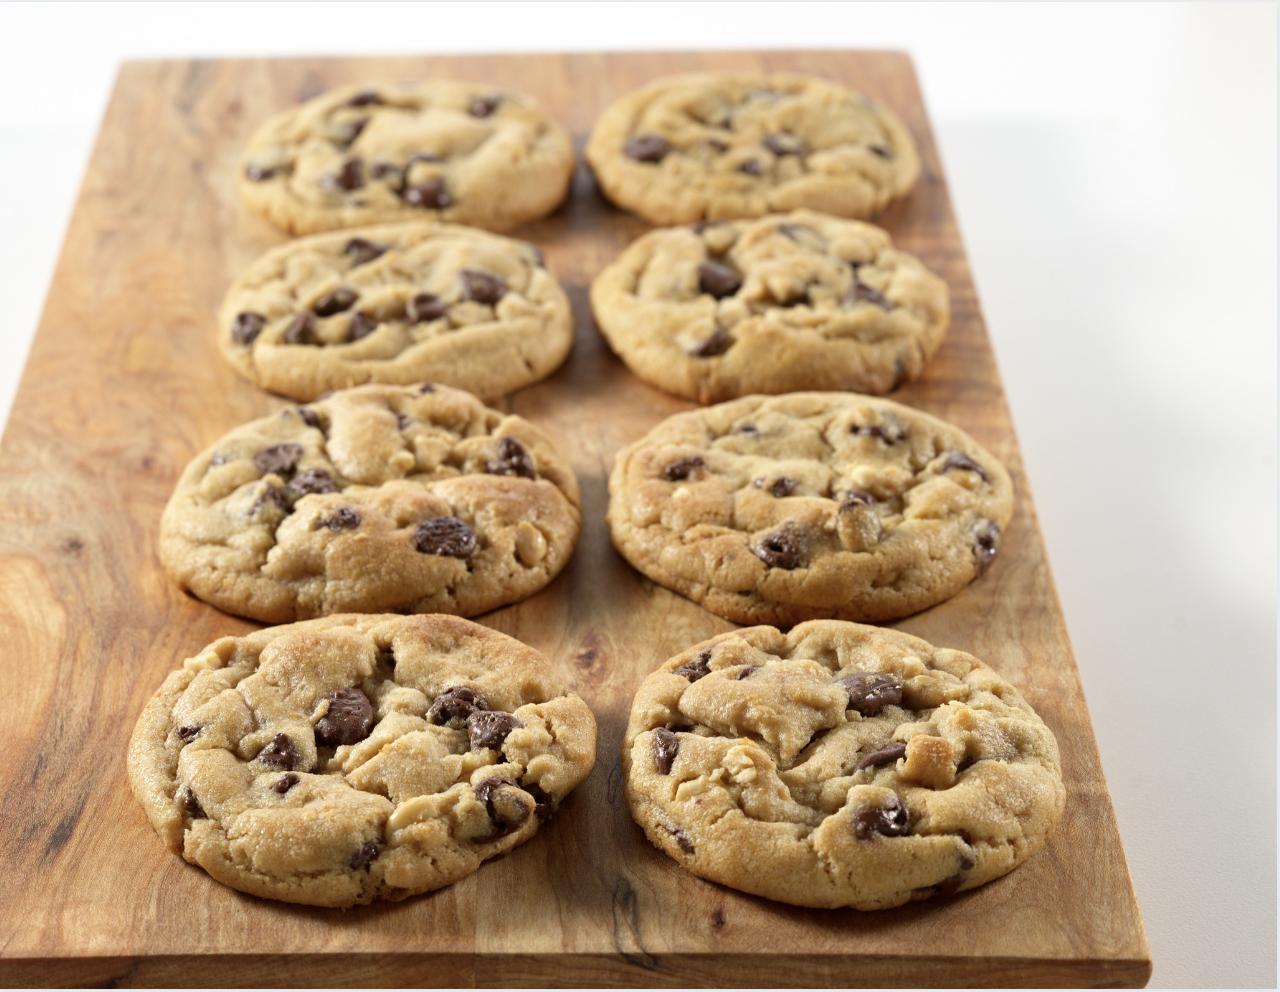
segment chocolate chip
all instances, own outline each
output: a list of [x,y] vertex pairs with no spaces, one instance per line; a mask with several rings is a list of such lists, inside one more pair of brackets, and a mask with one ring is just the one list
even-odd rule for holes
[[759,428],[752,424],[745,424],[735,426],[732,432],[734,435],[747,436],[757,438],[761,436]]
[[356,107],[382,104],[381,98],[376,90],[368,89],[358,93],[349,100],[346,105]]
[[388,246],[358,237],[349,240],[345,248],[345,253],[352,261],[352,268],[366,264],[378,258],[388,250]]
[[376,331],[379,325],[372,319],[361,313],[357,312],[352,317],[349,327],[347,338],[348,343],[363,339]]
[[945,455],[938,472],[944,472],[956,469],[975,472],[981,477],[984,482],[990,482],[990,478],[986,470],[970,457],[957,450],[950,450]]
[[283,340],[288,344],[306,344],[315,342],[314,333],[314,315],[309,312],[303,312],[296,315],[286,330]]
[[330,702],[326,713],[314,726],[317,743],[332,747],[357,743],[368,735],[373,725],[373,707],[363,692],[355,688],[345,687],[330,691],[321,700]]
[[898,677],[889,674],[861,672],[846,675],[837,680],[844,685],[848,693],[847,709],[852,709],[865,716],[875,716],[887,705],[900,705],[902,700],[903,682]]
[[381,179],[390,176],[397,176],[401,170],[393,163],[383,160],[377,160],[370,166],[370,174],[372,178]]
[[977,556],[977,574],[982,575],[989,568],[997,553],[1001,542],[1001,532],[998,524],[994,520],[982,519],[977,522],[974,531],[975,544]]
[[403,200],[411,206],[422,207],[428,209],[445,209],[452,204],[453,200],[447,189],[444,179],[440,177],[434,177],[421,183],[406,187],[402,194]]
[[803,147],[801,141],[793,135],[782,133],[772,133],[764,135],[762,142],[767,149],[777,156],[800,155]]
[[540,821],[547,821],[556,810],[554,798],[548,794],[536,784],[523,784],[519,786],[535,800],[535,813]]
[[190,725],[181,726],[176,729],[176,733],[178,737],[182,742],[186,743],[191,741],[200,733],[203,728],[199,726]]
[[866,840],[877,834],[888,836],[902,836],[908,834],[910,827],[909,811],[901,800],[896,800],[895,805],[885,808],[870,808],[861,810],[854,816],[853,823],[854,832],[859,839]]
[[875,506],[877,501],[874,495],[864,490],[854,489],[846,492],[839,505],[839,512],[845,512],[859,506]]
[[532,480],[536,478],[535,466],[532,458],[522,444],[514,437],[504,436],[499,439],[499,457],[495,460],[487,462],[485,471],[489,474],[520,477]]
[[754,480],[754,486],[762,489],[776,498],[783,498],[790,495],[798,486],[798,482],[790,477],[780,476],[766,486],[763,478]]
[[704,358],[717,356],[727,351],[733,342],[725,329],[717,325],[708,339],[700,344],[690,349],[688,353],[692,356]]
[[264,181],[271,178],[282,171],[281,167],[275,166],[262,167],[252,164],[248,164],[245,169],[245,175],[248,180],[255,182]]
[[463,301],[472,301],[490,305],[496,304],[507,293],[507,285],[502,278],[494,274],[477,270],[463,269],[459,273]]
[[329,186],[334,186],[348,191],[360,188],[364,186],[363,173],[363,164],[361,159],[356,156],[345,161],[339,171],[331,176],[324,176],[321,181]]
[[469,557],[475,552],[478,543],[475,531],[462,520],[451,516],[443,516],[428,519],[419,524],[415,533],[415,546],[419,552],[462,559]]
[[698,265],[699,292],[708,294],[718,300],[734,294],[740,289],[742,284],[741,280],[733,270],[723,264],[712,261],[704,261]]
[[743,173],[757,177],[764,175],[764,170],[760,162],[755,159],[748,159],[739,166],[737,171]]
[[266,322],[266,317],[260,313],[252,312],[241,312],[234,319],[231,330],[232,340],[241,345],[249,345],[258,337]]
[[895,156],[892,150],[883,146],[873,144],[867,146],[871,152],[884,159],[891,159]]
[[[357,139],[369,122],[369,118],[361,118],[347,124],[342,132],[341,139],[342,146],[349,146]],[[363,185],[362,180],[360,185]]]
[[426,383],[419,388],[419,394],[422,395],[433,393],[435,390],[434,384]]
[[503,99],[499,94],[481,97],[476,97],[471,100],[468,109],[472,117],[483,118],[490,116],[500,104]]
[[300,416],[307,425],[313,428],[323,430],[322,423],[318,414],[315,410],[305,407],[296,408]]
[[501,751],[504,741],[512,730],[521,726],[518,720],[509,713],[485,710],[475,710],[466,718],[466,726],[470,750],[477,750],[487,748],[497,751]]
[[491,777],[483,780],[475,786],[473,790],[477,798],[485,807],[494,831],[486,840],[493,840],[514,832],[528,820],[531,811],[523,796],[508,795],[502,796],[503,787],[518,788],[510,779],[499,777]]
[[270,787],[279,794],[285,794],[300,780],[298,775],[293,772],[287,772]]
[[866,755],[857,762],[854,770],[858,771],[868,768],[878,768],[892,763],[905,756],[906,750],[906,743],[901,741],[893,741],[883,748]]
[[709,674],[709,662],[711,655],[710,649],[704,649],[695,659],[680,666],[673,670],[673,674],[686,678],[692,683]]
[[695,853],[695,848],[688,836],[682,829],[678,828],[668,827],[664,825],[664,829],[670,834],[684,853],[691,855]]
[[975,861],[967,855],[962,855],[959,869],[951,876],[939,883],[934,887],[936,894],[947,896],[953,895],[959,890],[965,879],[965,872],[974,867]]
[[354,303],[358,295],[348,287],[341,287],[318,299],[311,309],[319,316],[325,317],[348,310]]
[[733,680],[739,681],[744,680],[752,676],[761,666],[747,665],[739,669],[732,677]]
[[894,306],[881,293],[858,280],[856,276],[847,291],[843,300],[844,305],[849,305],[862,301],[867,301],[887,311]]
[[320,468],[310,468],[298,474],[291,480],[286,488],[292,491],[295,500],[303,495],[332,493],[340,491],[329,472]]
[[349,867],[353,870],[368,869],[370,864],[378,858],[380,852],[377,843],[369,841],[353,854],[349,861]]
[[348,507],[339,507],[330,518],[318,518],[313,525],[313,529],[319,529],[326,526],[330,531],[335,531],[358,528],[361,522],[361,518],[358,512]]
[[794,569],[800,566],[802,562],[801,548],[791,533],[786,529],[781,529],[760,537],[753,549],[754,553],[770,567],[786,569]]
[[436,696],[428,711],[428,718],[434,725],[443,725],[447,724],[455,729],[460,729],[474,711],[488,711],[489,707],[483,696],[471,688],[459,686],[447,689]]
[[185,791],[182,802],[184,812],[189,817],[193,819],[206,818],[207,815],[192,790],[188,787]]
[[286,514],[291,512],[291,505],[288,499],[277,486],[269,483],[264,486],[263,491],[250,509],[251,516],[269,502]]
[[665,728],[660,727],[652,731],[652,740],[655,764],[661,774],[669,776],[680,746],[680,741],[676,734]]
[[277,733],[269,744],[258,752],[256,759],[266,765],[287,771],[291,771],[295,766],[297,759],[291,739],[285,733]]
[[625,156],[639,162],[654,163],[661,161],[672,149],[670,142],[662,136],[655,134],[646,134],[630,138],[626,143],[623,150]]
[[303,454],[304,449],[301,445],[294,443],[283,443],[264,448],[255,455],[254,460],[256,467],[265,474],[276,474],[282,476],[290,474],[294,471]]
[[411,323],[427,322],[442,318],[447,312],[447,306],[443,300],[433,294],[425,293],[419,293],[410,300],[407,307],[407,315]]
[[699,455],[691,455],[668,464],[663,468],[663,475],[666,480],[673,482],[687,479],[691,473],[705,467],[704,459]]
[[851,433],[862,436],[868,436],[880,439],[892,444],[905,439],[907,435],[907,428],[899,419],[887,413],[884,424],[851,425]]

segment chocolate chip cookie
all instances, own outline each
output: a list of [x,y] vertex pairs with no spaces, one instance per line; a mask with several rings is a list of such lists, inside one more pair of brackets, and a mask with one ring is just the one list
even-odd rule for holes
[[161,519],[160,558],[171,576],[191,593],[225,611],[275,624],[346,612],[447,613],[472,616],[527,597],[550,583],[571,556],[582,524],[579,488],[570,466],[544,433],[521,417],[502,415],[463,391],[431,387],[363,386],[238,427],[194,459],[186,468]]
[[894,114],[838,83],[809,76],[710,73],[663,78],[614,102],[597,120],[584,154],[606,196],[620,206],[658,225],[687,224],[706,219],[757,217],[768,213],[810,208],[843,217],[870,218],[910,191],[921,168],[911,133]]
[[822,618],[878,623],[911,614],[949,598],[992,565],[1012,512],[1012,484],[1005,467],[963,431],[933,417],[891,401],[846,393],[793,393],[778,397],[753,396],[672,416],[618,455],[610,479],[609,524],[614,545],[639,572],[737,623],[787,625]]
[[571,136],[526,95],[488,86],[447,80],[398,85],[344,86],[270,118],[253,134],[239,167],[239,189],[247,206],[295,235],[383,222],[426,217],[502,231],[544,216],[556,208],[567,194],[575,165]]
[[258,386],[300,400],[312,400],[326,391],[371,382],[403,384],[430,381],[464,388],[490,401],[547,377],[564,361],[571,348],[574,330],[569,301],[536,246],[464,226],[419,221],[304,237],[269,250],[246,270],[227,291],[218,320],[218,342],[234,369]]
[[887,233],[869,224],[806,210],[752,220],[711,222],[654,230],[636,241],[591,284],[591,301],[597,327],[634,374],[659,388],[706,404],[759,392],[773,394],[806,389],[845,390],[882,395],[917,377],[942,342],[950,315],[947,285],[914,257],[894,248]]
[[397,900],[448,885],[529,839],[594,765],[596,728],[591,711],[577,695],[568,691],[542,655],[511,637],[456,617],[347,615],[262,630],[242,638],[221,638],[172,672],[145,708],[132,735],[127,766],[133,791],[165,845],[228,886],[257,896],[313,905],[347,907],[378,899]]
[[621,756],[630,811],[652,843],[696,875],[758,895],[802,906],[877,909],[976,887],[1010,871],[1038,851],[1063,813],[1065,793],[1056,738],[1014,688],[978,658],[895,631],[837,621],[816,621],[799,625],[786,635],[771,627],[753,627],[721,635],[671,659],[643,682],[635,698]]

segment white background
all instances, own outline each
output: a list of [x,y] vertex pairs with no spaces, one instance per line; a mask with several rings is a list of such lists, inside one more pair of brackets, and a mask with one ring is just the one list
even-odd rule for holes
[[1276,112],[1276,4],[630,4],[0,3],[0,415],[7,414],[114,75],[121,59],[194,56],[695,49],[897,48],[911,52],[920,77],[1018,432],[1153,952],[1153,987],[1276,987]]

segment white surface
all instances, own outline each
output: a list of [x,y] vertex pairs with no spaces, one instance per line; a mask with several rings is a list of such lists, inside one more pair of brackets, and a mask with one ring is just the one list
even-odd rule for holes
[[1153,952],[1153,987],[1276,986],[1276,5],[730,4],[2,4],[0,12],[0,217],[0,412],[8,410],[116,68],[127,57],[738,48],[899,48],[913,53],[1016,423]]

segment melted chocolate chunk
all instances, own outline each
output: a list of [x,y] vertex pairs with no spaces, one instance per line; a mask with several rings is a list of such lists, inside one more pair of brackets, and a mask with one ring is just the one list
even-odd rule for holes
[[859,281],[855,276],[854,280],[847,291],[843,300],[844,305],[850,305],[862,301],[867,301],[887,311],[891,309],[893,305],[878,291]]
[[762,142],[767,149],[777,156],[800,155],[803,148],[802,141],[793,135],[782,133],[772,133],[764,135]]
[[332,747],[354,744],[368,736],[373,724],[373,708],[368,698],[359,689],[343,687],[331,691],[321,698],[330,702],[326,713],[314,726],[317,743]]
[[752,676],[761,666],[747,665],[734,674],[733,679],[739,681],[744,680]]
[[362,845],[352,856],[349,861],[349,866],[352,870],[369,869],[370,864],[378,858],[380,852],[377,843],[370,841]]
[[346,160],[336,174],[323,176],[320,181],[326,186],[339,188],[348,191],[360,188],[364,186],[362,159],[355,157]]
[[758,160],[754,159],[748,159],[739,166],[736,171],[756,177],[761,177],[764,173],[764,168]]
[[800,566],[802,562],[801,548],[791,533],[786,529],[779,530],[762,536],[753,548],[754,553],[769,566],[791,570]]
[[877,834],[888,836],[904,836],[910,831],[910,821],[908,809],[900,799],[893,806],[885,808],[870,808],[859,811],[853,819],[853,829],[859,839],[866,840]]
[[959,869],[951,876],[934,886],[937,895],[952,896],[959,890],[965,879],[965,872],[974,867],[975,861],[967,855],[962,855]]
[[673,838],[684,853],[691,855],[695,853],[695,848],[688,836],[682,829],[664,826],[664,828]]
[[459,272],[463,300],[477,302],[490,305],[496,304],[507,293],[507,285],[502,278],[494,274],[477,270],[464,269]]
[[297,759],[292,740],[285,733],[277,733],[269,744],[257,753],[256,759],[266,765],[286,771],[291,771],[295,766]]
[[436,696],[428,711],[428,719],[435,725],[448,725],[455,729],[460,729],[475,711],[489,711],[489,705],[480,694],[471,688],[459,686],[447,689]]
[[663,477],[668,481],[672,482],[685,480],[695,471],[705,467],[704,459],[699,455],[691,455],[668,464],[663,468]]
[[950,450],[945,455],[939,472],[945,472],[955,469],[974,472],[980,476],[984,482],[990,482],[990,478],[986,470],[979,464],[971,458],[958,450]]
[[266,322],[266,317],[259,313],[249,311],[238,314],[234,319],[231,330],[232,340],[241,345],[249,345],[258,337]]
[[849,696],[846,709],[852,709],[865,716],[875,716],[887,705],[900,705],[902,700],[903,682],[894,675],[877,673],[853,673],[843,676],[838,680],[846,689]]
[[366,264],[378,258],[388,250],[388,246],[358,237],[349,240],[345,248],[345,253],[352,261],[352,268]]
[[680,741],[676,734],[665,728],[660,727],[652,731],[652,740],[655,764],[660,773],[664,775],[669,775],[680,746]]
[[734,343],[725,329],[717,325],[708,339],[700,344],[690,349],[688,353],[694,357],[699,357],[703,358],[712,357],[722,354]]
[[203,728],[199,726],[188,725],[176,728],[176,734],[181,741],[185,744],[191,741],[200,733]]
[[306,344],[315,343],[314,330],[314,315],[309,312],[303,312],[296,315],[286,330],[283,341],[288,344]]
[[329,472],[320,468],[310,468],[294,476],[287,486],[295,500],[304,495],[333,493],[340,491]]
[[892,763],[905,756],[906,750],[906,743],[901,741],[894,741],[882,748],[866,755],[858,761],[855,767],[855,772],[868,768],[878,768]]
[[518,788],[510,779],[499,777],[491,777],[483,780],[474,787],[474,792],[478,800],[484,804],[494,831],[486,840],[493,840],[514,832],[528,820],[531,811],[523,796],[501,796],[503,787]]
[[763,478],[754,480],[755,487],[763,489],[776,498],[783,498],[790,495],[798,486],[798,482],[790,477],[780,476],[766,486]]
[[711,655],[710,648],[700,652],[695,659],[680,666],[673,670],[673,674],[683,677],[692,683],[709,674],[709,662]]
[[256,467],[264,474],[276,474],[282,476],[290,475],[295,469],[303,454],[303,447],[295,443],[283,443],[264,448],[256,454],[254,460]]
[[250,509],[251,516],[269,502],[286,514],[292,511],[290,502],[283,492],[275,485],[267,483],[261,494]]
[[324,526],[333,531],[355,529],[359,527],[362,519],[357,511],[348,507],[339,507],[330,518],[317,518],[312,529],[319,529]]
[[490,95],[472,98],[468,109],[471,116],[478,118],[484,118],[489,116],[495,111],[502,101],[502,95]]
[[536,784],[523,784],[519,786],[535,800],[535,813],[539,820],[544,822],[552,816],[556,808],[554,799]]
[[415,533],[415,546],[419,552],[462,559],[469,557],[475,552],[478,544],[477,536],[474,530],[462,520],[451,516],[442,516],[428,519],[419,524]]
[[504,712],[484,710],[475,710],[466,718],[466,726],[470,750],[477,750],[487,748],[500,752],[504,742],[510,732],[522,725],[513,715]]
[[442,210],[452,205],[453,200],[442,177],[434,177],[421,183],[406,187],[402,193],[402,199],[411,206]]
[[347,106],[358,107],[372,105],[377,105],[382,103],[380,96],[375,90],[370,89],[359,92],[347,102]]
[[716,299],[721,299],[733,295],[740,289],[742,284],[741,280],[733,270],[723,264],[712,261],[704,261],[698,265],[699,291],[710,295]]
[[1001,532],[998,524],[994,520],[983,519],[978,522],[974,530],[975,546],[977,557],[977,574],[982,575],[988,570],[998,551],[1001,540]]
[[486,473],[495,475],[514,476],[533,480],[537,477],[533,459],[521,443],[513,437],[504,436],[499,439],[499,458],[486,464]]
[[317,300],[312,309],[316,315],[323,317],[330,316],[347,310],[353,305],[357,298],[357,294],[347,287],[340,287]]
[[298,775],[293,772],[288,772],[271,786],[274,791],[280,794],[285,794],[300,780]]
[[839,511],[843,512],[861,506],[875,506],[877,501],[874,495],[864,490],[853,489],[847,491],[839,506]]
[[411,323],[427,322],[442,318],[447,312],[447,306],[443,300],[433,294],[425,293],[419,293],[410,300],[407,309],[407,315]]
[[297,410],[299,415],[307,425],[313,428],[323,430],[322,423],[318,414],[315,410],[307,407],[299,407]]
[[654,163],[661,161],[672,149],[670,142],[662,136],[655,134],[645,134],[630,138],[625,144],[623,151],[625,156],[639,162]]
[[185,791],[182,801],[183,810],[187,816],[193,819],[206,818],[207,815],[192,790],[188,787]]
[[360,340],[376,331],[378,327],[377,322],[363,314],[358,312],[353,315],[350,323],[347,338],[348,343]]

